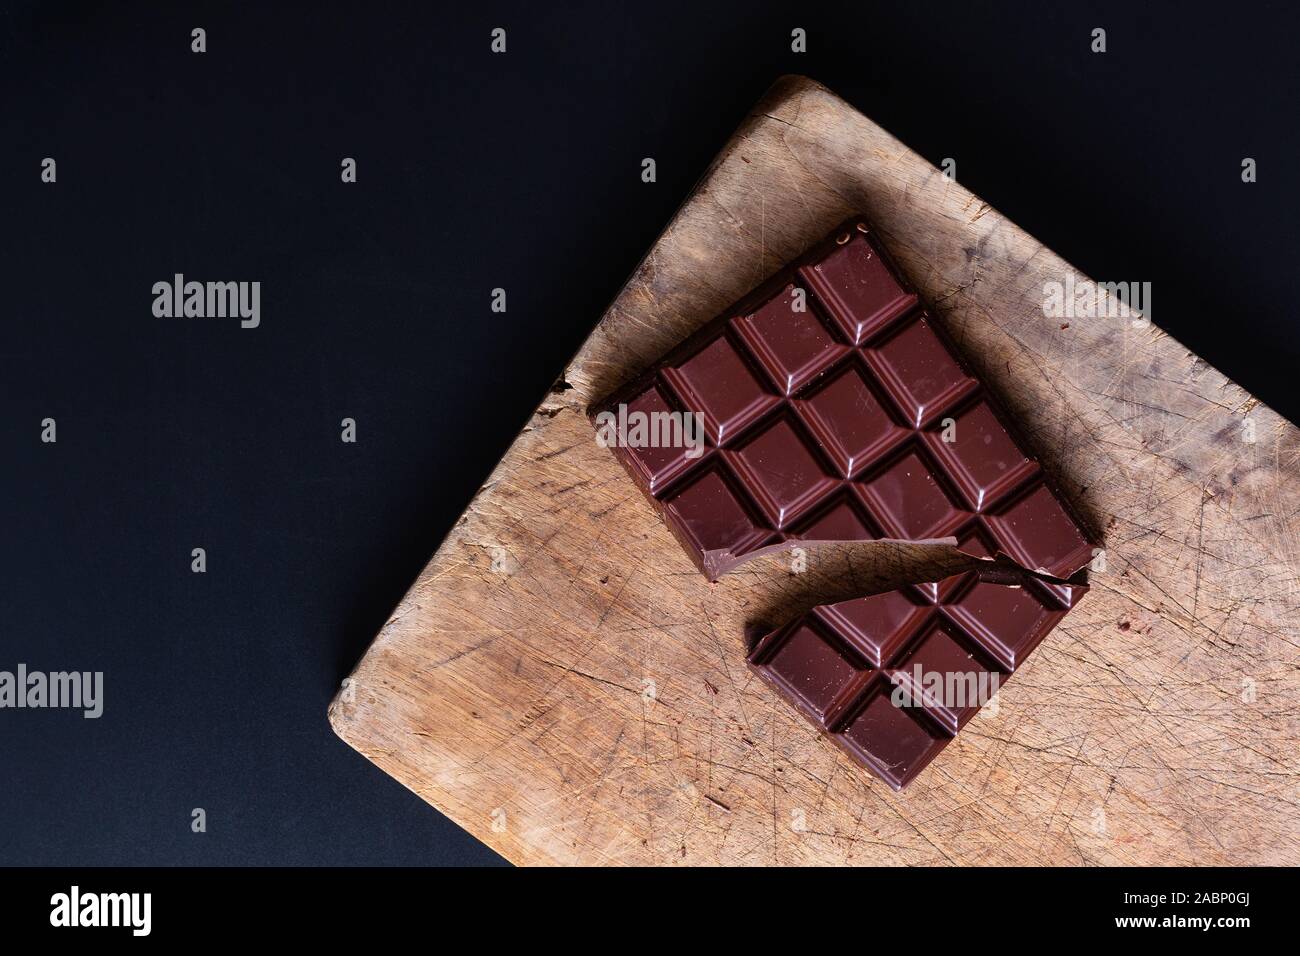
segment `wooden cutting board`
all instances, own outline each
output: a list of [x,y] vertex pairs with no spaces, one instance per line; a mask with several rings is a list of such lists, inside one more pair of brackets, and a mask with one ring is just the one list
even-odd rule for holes
[[[1300,545],[1300,432],[1158,329],[1119,318],[1044,318],[1044,283],[1064,281],[1069,265],[817,83],[789,76],[774,86],[729,141],[381,631],[329,709],[332,726],[347,743],[514,863],[653,864],[1300,864]],[[1091,572],[1092,591],[999,694],[996,715],[977,717],[907,791],[897,795],[851,764],[745,669],[745,624],[778,623],[810,605],[937,577],[971,563],[949,549],[863,544],[808,551],[806,570],[795,572],[788,554],[757,560],[711,586],[696,570],[589,425],[584,410],[855,211],[865,213],[1106,544],[1104,567]]]

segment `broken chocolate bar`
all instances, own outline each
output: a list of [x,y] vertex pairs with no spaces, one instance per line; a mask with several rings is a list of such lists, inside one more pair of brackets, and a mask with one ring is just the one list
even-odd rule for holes
[[902,279],[865,222],[853,219],[672,351],[642,376],[590,410],[594,425],[704,574],[712,581],[749,558],[800,543],[881,540],[954,543],[961,551],[988,559],[1001,553],[1025,568],[1063,579],[1075,573],[1093,558],[1089,538],[1022,441],[1017,439],[993,396],[959,359],[941,328]]
[[749,654],[750,667],[853,759],[897,790],[907,785],[935,757],[1089,589],[1085,586],[1054,582],[1019,571],[990,568],[956,575],[940,581],[819,607],[760,639]]

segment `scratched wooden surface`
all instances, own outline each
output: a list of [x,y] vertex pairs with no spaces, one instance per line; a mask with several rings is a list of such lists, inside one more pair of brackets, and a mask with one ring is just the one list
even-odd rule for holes
[[[358,751],[515,863],[740,864],[1176,864],[1300,863],[1300,584],[1297,515],[1300,510],[1300,433],[1160,330],[1123,319],[1045,319],[1042,287],[1071,271],[1065,262],[818,84],[792,76],[778,82],[740,127],[565,372],[562,385],[542,404],[371,646],[329,710],[334,729]],[[597,447],[583,410],[854,211],[868,214],[975,365],[984,373],[1106,544],[1105,568],[1091,573],[1092,592],[999,695],[996,716],[976,718],[906,792],[896,795],[851,764],[745,670],[745,624],[779,621],[811,604],[939,576],[969,562],[947,549],[866,545],[809,551],[807,571],[792,574],[788,555],[761,559],[711,586],[697,573],[607,450]]]

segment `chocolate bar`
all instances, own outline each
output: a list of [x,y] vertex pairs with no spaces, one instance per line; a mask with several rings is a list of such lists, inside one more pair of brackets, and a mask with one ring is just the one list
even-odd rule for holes
[[750,667],[855,761],[899,791],[936,756],[1088,590],[1087,586],[1053,582],[1021,571],[990,568],[956,575],[943,580],[819,607],[759,639],[748,656]]
[[801,543],[882,540],[953,543],[963,552],[987,559],[1002,553],[1026,569],[1065,579],[1092,560],[1090,539],[1023,442],[1016,438],[996,400],[957,355],[952,344],[886,255],[867,223],[855,218],[680,345],[639,378],[589,411],[602,443],[608,444],[703,573],[712,581],[752,557]]

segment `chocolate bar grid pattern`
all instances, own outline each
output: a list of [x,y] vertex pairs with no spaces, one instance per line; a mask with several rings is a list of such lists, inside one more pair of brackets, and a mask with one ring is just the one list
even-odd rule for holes
[[[919,663],[923,673],[997,674],[1000,681],[1014,672],[1087,590],[1086,586],[1054,583],[1026,574],[1010,587],[990,572],[972,571],[937,582],[819,607],[760,640],[749,655],[749,666],[855,761],[873,772],[896,790],[904,788],[946,746],[979,708],[978,702],[937,699],[915,684],[914,669]],[[903,686],[919,706],[897,706],[890,698],[895,686]]]
[[[984,558],[1001,552],[1025,568],[1067,578],[1092,558],[1091,544],[1047,482],[1038,464],[1015,438],[995,400],[957,357],[944,335],[902,281],[864,222],[852,222],[764,287],[778,289],[751,311],[731,310],[682,344],[655,369],[601,407],[612,410],[624,401],[631,412],[699,412],[703,419],[708,448],[694,460],[681,448],[616,448],[617,454],[707,576],[715,579],[746,556],[786,541],[925,540],[954,537],[960,550]],[[955,422],[955,442],[943,441],[945,421]]]

